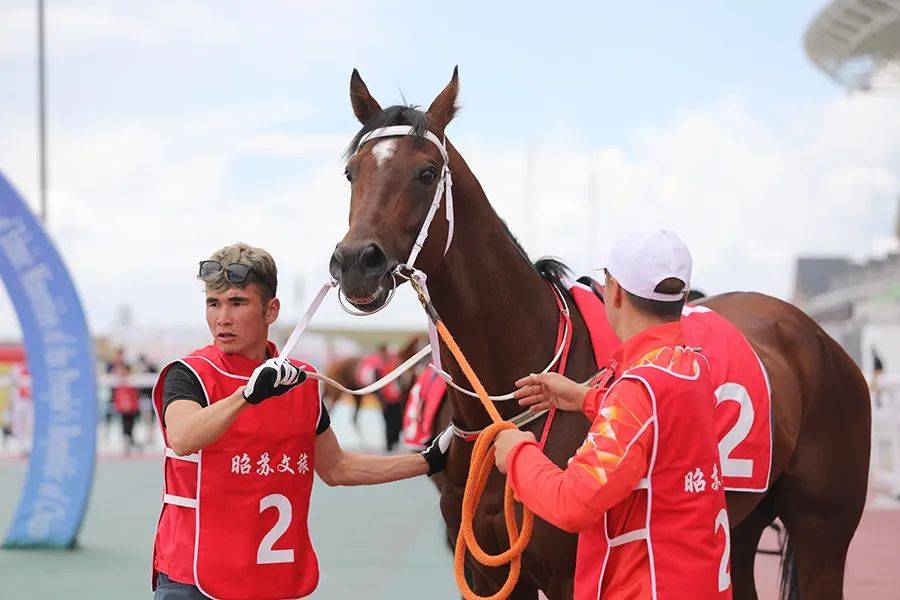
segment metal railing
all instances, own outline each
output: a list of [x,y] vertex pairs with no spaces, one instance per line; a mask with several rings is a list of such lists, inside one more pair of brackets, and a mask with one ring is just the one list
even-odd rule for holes
[[[158,374],[152,373],[134,373],[126,377],[107,373],[97,374],[97,382],[99,387],[104,388],[109,388],[127,384],[139,388],[149,388],[153,387],[157,380]],[[13,377],[8,374],[0,374],[0,389],[7,388],[13,384]]]

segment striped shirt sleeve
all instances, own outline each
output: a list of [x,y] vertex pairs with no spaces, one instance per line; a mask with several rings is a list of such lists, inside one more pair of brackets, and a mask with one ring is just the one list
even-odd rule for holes
[[652,448],[652,405],[646,389],[635,380],[622,380],[597,402],[597,411],[585,440],[565,469],[560,469],[547,458],[535,442],[515,445],[508,458],[508,477],[518,498],[542,518],[567,531],[578,532],[595,527],[608,509],[628,496],[640,479],[646,475]]

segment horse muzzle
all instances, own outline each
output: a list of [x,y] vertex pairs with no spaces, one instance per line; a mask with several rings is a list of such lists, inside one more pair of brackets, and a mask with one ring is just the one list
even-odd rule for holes
[[373,241],[354,244],[342,242],[338,244],[330,260],[329,270],[332,277],[338,282],[345,297],[354,307],[363,312],[373,312],[382,307],[387,300],[394,286],[392,272],[397,263],[389,258],[381,245]]

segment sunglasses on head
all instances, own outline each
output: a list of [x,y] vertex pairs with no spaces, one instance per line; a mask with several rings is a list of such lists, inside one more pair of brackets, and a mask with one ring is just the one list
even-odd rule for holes
[[[235,262],[224,265],[221,262],[213,260],[204,260],[199,262],[199,270],[198,277],[201,279],[206,279],[217,276],[224,270],[227,281],[233,284],[241,284],[246,283],[251,272],[255,273],[250,265]],[[256,274],[262,282],[264,280]]]

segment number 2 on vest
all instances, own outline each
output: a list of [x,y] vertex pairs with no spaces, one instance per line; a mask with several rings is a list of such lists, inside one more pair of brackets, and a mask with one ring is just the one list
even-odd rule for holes
[[263,538],[258,548],[257,555],[257,564],[270,564],[294,562],[294,549],[273,550],[272,547],[287,530],[292,520],[292,507],[288,498],[281,494],[271,494],[260,499],[260,515],[269,508],[275,507],[278,512],[278,518],[275,524]]
[[725,540],[724,548],[720,562],[718,576],[718,592],[726,591],[731,584],[731,578],[728,569],[730,562],[730,532],[727,509],[723,508],[718,512],[715,522],[715,533],[718,534],[718,529],[722,528],[724,532]]

